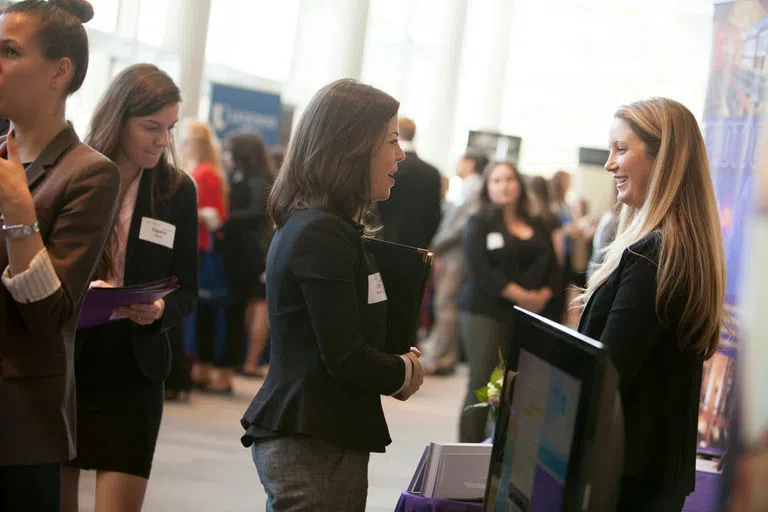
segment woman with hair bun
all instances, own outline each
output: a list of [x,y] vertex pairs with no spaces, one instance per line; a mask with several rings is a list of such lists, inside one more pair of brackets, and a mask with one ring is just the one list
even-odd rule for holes
[[73,363],[75,330],[87,287],[114,221],[120,182],[116,165],[81,142],[71,125],[66,122],[66,98],[81,87],[88,68],[88,39],[82,24],[94,15],[89,2],[27,0],[9,5],[0,16],[0,117],[10,121],[10,134],[0,140],[0,263],[2,282],[0,286],[0,510],[7,512],[59,511],[61,464],[75,456],[75,393]]

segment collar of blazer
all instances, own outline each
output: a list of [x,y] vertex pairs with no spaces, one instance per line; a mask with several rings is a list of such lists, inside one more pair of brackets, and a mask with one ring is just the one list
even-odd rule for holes
[[[40,180],[45,176],[46,169],[56,164],[59,160],[69,149],[80,141],[71,123],[68,123],[68,126],[56,135],[48,144],[33,162],[26,168],[26,172],[28,183],[30,189]],[[0,153],[4,158],[7,153],[6,146],[6,140],[7,136],[0,137]]]

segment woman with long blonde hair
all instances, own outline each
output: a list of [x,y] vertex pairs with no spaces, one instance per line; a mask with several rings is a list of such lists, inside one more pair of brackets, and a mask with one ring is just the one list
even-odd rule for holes
[[[185,119],[181,126],[181,142],[184,167],[193,179],[197,188],[198,200],[198,245],[201,268],[212,251],[217,251],[216,242],[220,230],[227,221],[228,209],[228,189],[226,177],[223,170],[217,141],[209,125],[196,119]],[[226,394],[231,393],[231,372],[217,369],[221,366],[216,349],[217,330],[216,326],[219,309],[225,307],[219,297],[209,297],[209,291],[201,285],[197,315],[196,336],[197,359],[192,368],[192,381],[204,390]]]
[[593,273],[583,294],[576,300],[584,309],[578,331],[603,342],[620,374],[620,388],[626,433],[624,469],[617,511],[681,511],[687,494],[694,490],[698,407],[703,363],[717,351],[724,319],[726,273],[718,212],[704,141],[693,114],[682,104],[662,97],[625,105],[616,112],[610,133],[609,158],[604,168],[615,177],[621,209],[619,231],[614,242],[606,248],[604,261]]

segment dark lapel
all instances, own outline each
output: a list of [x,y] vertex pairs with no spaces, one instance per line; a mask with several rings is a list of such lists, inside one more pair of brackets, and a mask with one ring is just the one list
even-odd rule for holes
[[[45,176],[47,169],[55,165],[64,154],[73,146],[79,143],[80,141],[71,124],[68,124],[67,128],[63,129],[43,150],[33,162],[27,167],[26,172],[28,183],[30,190]],[[0,154],[6,155],[6,137],[0,138]]]
[[148,262],[135,261],[134,256],[139,244],[139,235],[142,218],[146,216],[151,216],[151,200],[152,172],[143,171],[140,180],[134,212],[132,218],[127,241],[125,267],[124,272],[124,279],[126,284],[130,284],[138,268],[143,264],[147,264]]

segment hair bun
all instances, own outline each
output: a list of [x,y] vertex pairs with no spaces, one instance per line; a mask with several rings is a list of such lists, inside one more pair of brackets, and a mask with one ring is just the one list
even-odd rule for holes
[[49,0],[49,3],[53,4],[67,11],[79,19],[81,23],[85,23],[91,20],[95,14],[91,3],[86,0]]

